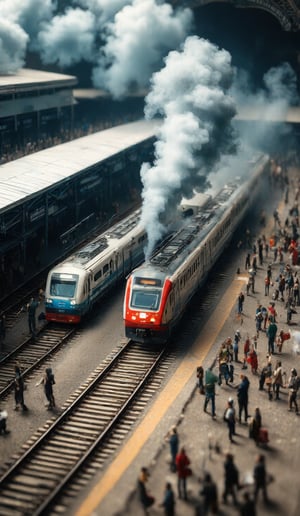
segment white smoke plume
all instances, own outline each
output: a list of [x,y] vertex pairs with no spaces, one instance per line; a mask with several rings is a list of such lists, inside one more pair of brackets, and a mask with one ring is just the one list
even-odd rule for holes
[[124,6],[132,4],[132,0],[77,0],[79,1],[74,0],[73,3],[87,9],[94,14],[97,20],[97,25],[101,30],[105,24],[112,21],[117,13],[121,10]]
[[0,74],[14,73],[24,65],[25,56],[27,43],[28,43],[28,36],[21,27],[12,21],[3,18],[0,22]]
[[[56,0],[0,0],[0,11],[2,20],[8,20],[13,22],[23,29],[29,37],[28,42],[31,48],[35,48],[36,38],[42,23],[51,19],[56,8]],[[7,51],[9,52],[9,47],[7,47]]]
[[155,148],[155,161],[153,167],[148,164],[143,164],[141,171],[143,186],[143,198],[142,223],[147,229],[149,245],[145,255],[148,257],[157,241],[163,236],[164,229],[161,218],[178,205],[183,196],[188,198],[192,196],[194,188],[198,191],[206,189],[208,185],[207,176],[215,167],[222,155],[234,153],[236,149],[235,135],[231,123],[236,112],[234,101],[227,93],[232,83],[233,73],[230,54],[226,50],[221,50],[206,40],[194,36],[186,39],[181,52],[171,51],[165,60],[165,68],[153,75],[151,91],[146,98],[145,115],[150,118],[157,114],[163,115],[164,119]]
[[165,3],[160,4],[153,0],[133,0],[132,5],[128,5],[116,14],[113,23],[107,24],[107,32],[98,65],[93,72],[93,81],[95,86],[106,89],[117,98],[124,96],[131,88],[144,88],[149,86],[149,80],[153,72],[161,67],[163,56],[171,49],[177,48],[185,39],[191,28],[193,17],[191,9],[181,9],[174,11],[171,5]]
[[95,41],[95,17],[91,12],[77,8],[70,8],[62,15],[58,15],[53,17],[50,22],[43,24],[43,27],[38,36],[37,40],[43,62],[48,63],[57,63],[62,67],[69,66],[82,60],[93,61],[95,51],[94,47]]
[[297,79],[294,71],[289,63],[283,63],[282,65],[270,69],[263,77],[264,89],[254,90],[251,86],[251,79],[248,74],[243,70],[236,71],[235,77],[231,92],[238,106],[238,118],[243,119],[243,116],[249,119],[254,118],[249,131],[247,125],[239,127],[242,141],[247,141],[249,146],[266,150],[268,150],[268,144],[274,144],[275,140],[280,140],[281,136],[290,130],[284,123],[274,124],[274,122],[281,122],[285,117],[290,106],[299,103],[299,97],[297,91]]

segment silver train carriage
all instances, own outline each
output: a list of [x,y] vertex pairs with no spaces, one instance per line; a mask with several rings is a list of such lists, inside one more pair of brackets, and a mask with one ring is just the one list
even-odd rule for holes
[[126,337],[141,343],[163,343],[167,341],[178,323],[190,299],[203,283],[209,271],[225,249],[239,224],[255,200],[261,187],[261,179],[265,176],[264,171],[268,168],[269,160],[267,156],[261,156],[251,168],[249,172],[250,178],[245,182],[236,180],[223,187],[219,193],[204,204],[201,210],[194,210],[194,215],[186,220],[186,224],[161,248],[151,258],[148,262],[135,269],[127,280],[123,308],[123,315]]
[[47,321],[53,321],[69,323],[79,323],[82,317],[90,311],[94,303],[120,280],[125,277],[138,265],[144,260],[144,251],[147,241],[147,235],[139,223],[141,213],[139,209],[88,244],[51,270],[48,274],[45,295],[45,313]]

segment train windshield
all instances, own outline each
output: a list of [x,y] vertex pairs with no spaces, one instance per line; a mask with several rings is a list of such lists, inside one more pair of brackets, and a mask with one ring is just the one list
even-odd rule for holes
[[70,298],[74,298],[78,277],[78,275],[66,275],[68,274],[61,275],[57,274],[53,274],[51,279],[50,288],[50,295],[55,296]]
[[154,290],[147,290],[148,291],[142,290],[133,290],[132,294],[131,303],[131,308],[146,310],[158,310],[160,302],[161,296],[161,290],[156,289]]

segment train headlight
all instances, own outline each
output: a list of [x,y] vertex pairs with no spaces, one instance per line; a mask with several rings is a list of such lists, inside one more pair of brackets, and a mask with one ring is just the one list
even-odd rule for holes
[[70,305],[74,306],[75,304],[76,306],[76,301],[75,300],[71,300]]
[[154,317],[151,317],[150,320],[150,322],[155,323],[156,322]]
[[134,320],[136,320],[136,316],[134,314],[132,317],[132,320],[136,321]]
[[46,298],[46,303],[51,304],[53,303],[53,300],[50,298]]

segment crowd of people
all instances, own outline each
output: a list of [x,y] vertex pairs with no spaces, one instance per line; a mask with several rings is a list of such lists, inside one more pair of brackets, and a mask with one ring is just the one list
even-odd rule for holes
[[66,129],[57,127],[57,130],[51,133],[41,133],[38,138],[25,139],[23,142],[14,142],[12,138],[9,143],[3,144],[0,150],[0,165],[21,158],[25,156],[54,146],[59,145],[90,134],[107,129],[111,127],[135,120],[137,119],[137,113],[129,113],[126,117],[114,118],[111,117],[104,120],[94,121],[86,121],[82,123],[75,123],[73,129]]
[[[246,252],[244,269],[248,277],[246,288],[239,293],[236,304],[236,316],[242,328],[236,330],[220,344],[216,357],[211,366],[205,369],[203,364],[198,366],[196,372],[198,392],[203,396],[203,411],[211,416],[212,420],[216,420],[222,410],[224,425],[227,429],[229,447],[240,444],[240,433],[237,429],[237,425],[247,425],[249,440],[253,440],[257,447],[267,447],[269,442],[269,432],[263,423],[263,415],[260,405],[253,407],[250,416],[248,406],[254,389],[258,391],[256,397],[263,405],[265,398],[273,403],[281,400],[282,392],[288,393],[286,410],[299,415],[297,397],[300,386],[300,377],[295,366],[287,370],[284,363],[288,350],[286,342],[292,339],[292,325],[297,323],[297,315],[300,304],[299,297],[298,258],[299,221],[298,202],[300,198],[300,180],[291,186],[286,176],[282,181],[285,188],[285,201],[287,205],[289,195],[294,191],[295,198],[289,213],[289,218],[282,224],[279,211],[274,211],[274,225],[269,239],[264,234],[254,241],[249,242],[250,250]],[[267,472],[265,453],[257,453],[252,466],[252,478],[250,483],[243,484],[234,454],[226,451],[222,454],[218,445],[218,453],[224,457],[223,492],[218,494],[218,479],[214,479],[211,471],[205,470],[199,481],[198,499],[199,503],[195,505],[195,516],[220,513],[220,505],[231,501],[242,516],[252,516],[257,514],[257,503],[260,491],[265,503],[269,504],[268,485],[275,477]],[[168,437],[171,458],[170,463],[171,472],[177,475],[177,497],[184,500],[189,498],[188,480],[192,472],[190,459],[185,449],[179,445],[178,429],[173,426]],[[168,482],[165,489],[165,497],[160,504],[167,516],[173,516],[176,511],[176,494],[173,490],[172,483]],[[218,398],[216,397],[218,388],[232,389],[233,395],[227,398],[225,408],[217,406]],[[258,293],[261,297],[254,312],[249,308],[248,298],[252,297],[251,306]],[[278,322],[284,309],[286,316],[286,328],[280,328]],[[247,330],[243,330],[243,315],[254,322],[247,323]],[[155,498],[151,496],[151,505],[155,504]]]

